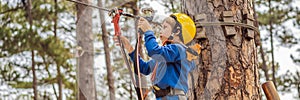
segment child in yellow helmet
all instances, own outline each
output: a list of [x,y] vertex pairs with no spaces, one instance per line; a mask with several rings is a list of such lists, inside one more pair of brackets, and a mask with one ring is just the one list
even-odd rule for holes
[[[156,41],[156,38],[149,23],[146,19],[142,18],[139,19],[138,26],[144,33],[145,46],[148,54],[152,59],[148,61],[145,61],[141,58],[139,58],[139,62],[140,72],[145,75],[152,73],[153,91],[155,95],[157,100],[165,99],[168,100],[187,100],[186,94],[188,90],[188,74],[191,70],[195,68],[195,63],[191,59],[187,59],[189,53],[193,54],[198,51],[189,50],[193,52],[188,52],[188,47],[184,45],[188,43],[195,37],[196,31],[195,25],[191,18],[184,14],[176,13],[165,19],[162,24],[162,29],[160,32],[160,37],[161,41],[165,41],[161,47]],[[123,43],[125,48],[129,53],[129,55],[133,62],[135,52],[136,52],[129,42],[125,37],[120,37]]]

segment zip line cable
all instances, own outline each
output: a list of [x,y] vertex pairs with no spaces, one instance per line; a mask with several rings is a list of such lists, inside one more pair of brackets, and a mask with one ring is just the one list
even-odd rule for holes
[[[112,11],[112,13],[116,13],[115,10],[113,10],[101,7],[86,3],[78,1],[72,0],[66,0],[72,2],[73,2],[77,4],[81,4],[86,6],[95,8],[106,11],[111,13]],[[128,17],[134,18],[138,18],[138,16],[135,16],[131,14],[122,12],[121,15]]]
[[72,0],[66,0],[72,2],[79,4],[80,4],[91,7],[95,8],[106,11],[110,12],[112,10],[110,10],[106,8],[96,6],[86,3],[78,1]]

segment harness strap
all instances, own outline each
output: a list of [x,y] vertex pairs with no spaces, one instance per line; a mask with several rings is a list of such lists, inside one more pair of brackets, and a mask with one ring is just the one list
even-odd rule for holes
[[[157,61],[155,64],[155,65],[154,69],[153,69],[151,77],[151,80],[153,83],[156,77],[156,72],[158,65]],[[168,41],[169,42],[173,42],[171,40],[167,40],[163,42],[163,45],[166,45]]]
[[178,95],[179,96],[185,96],[186,95],[183,90],[173,88],[169,87],[168,87],[165,89],[155,90],[155,87],[154,89],[154,93],[156,97],[156,98],[168,96]]
[[198,56],[198,53],[194,50],[192,48],[188,47],[186,50],[190,53],[194,55],[194,56]]
[[151,80],[153,83],[156,77],[156,72],[158,64],[157,62],[156,62],[153,72],[151,76]]
[[182,90],[171,88],[170,91],[170,93],[166,95],[185,95],[184,91]]

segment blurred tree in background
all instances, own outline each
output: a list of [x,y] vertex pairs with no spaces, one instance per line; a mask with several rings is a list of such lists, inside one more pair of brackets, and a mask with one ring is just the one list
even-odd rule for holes
[[[41,0],[29,2],[26,0],[1,0],[0,3],[0,27],[0,40],[1,78],[1,83],[9,88],[1,92],[2,97],[8,96],[8,98],[17,97],[26,97],[30,98],[33,97],[31,89],[34,85],[31,80],[32,76],[32,69],[36,70],[37,82],[37,87],[36,91],[38,96],[34,96],[35,99],[53,99],[55,98],[61,100],[59,93],[60,94],[64,93],[65,97],[70,99],[75,98],[75,72],[74,61],[72,61],[72,55],[70,50],[74,45],[73,38],[71,33],[74,29],[74,22],[67,21],[65,18],[74,19],[74,15],[72,13],[72,7],[67,1],[59,1],[56,3],[51,0]],[[64,92],[62,89],[58,89],[58,77],[60,78],[63,84]],[[58,76],[57,70],[61,69],[61,73],[65,74]],[[28,13],[28,5],[31,4],[31,13]],[[30,60],[33,58],[31,53],[34,53],[34,60]],[[27,21],[30,15],[31,21]],[[32,68],[32,63],[36,67]]]
[[[286,92],[291,91],[291,89],[296,88],[298,92],[298,98],[300,97],[300,93],[299,88],[300,88],[299,81],[299,70],[294,73],[288,71],[283,75],[278,75],[278,69],[282,69],[287,68],[293,66],[279,66],[278,61],[275,61],[274,56],[277,54],[274,54],[275,47],[280,47],[292,48],[299,45],[300,36],[294,30],[297,30],[300,24],[299,21],[300,16],[299,15],[299,6],[295,5],[296,0],[256,0],[257,7],[256,5],[257,16],[261,32],[261,38],[262,42],[260,47],[261,61],[261,67],[263,71],[266,81],[272,80],[279,91]],[[296,62],[294,54],[290,57]],[[269,46],[263,45],[267,43],[271,45]]]

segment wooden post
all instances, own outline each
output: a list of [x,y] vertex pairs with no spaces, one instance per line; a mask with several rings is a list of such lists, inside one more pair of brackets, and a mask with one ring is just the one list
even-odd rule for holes
[[278,94],[272,81],[268,81],[264,83],[263,82],[262,87],[264,92],[266,96],[267,100],[280,100],[280,98]]

